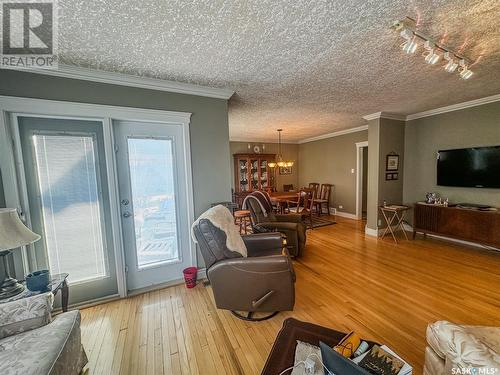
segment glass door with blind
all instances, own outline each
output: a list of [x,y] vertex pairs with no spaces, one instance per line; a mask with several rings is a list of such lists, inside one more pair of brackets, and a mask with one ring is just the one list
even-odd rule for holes
[[68,280],[71,286],[70,303],[78,303],[116,294],[118,292],[113,241],[111,233],[111,220],[102,128],[102,122],[96,121],[53,118],[18,117],[19,131],[22,150],[31,220],[33,231],[41,235],[42,239],[34,244],[34,255],[37,269],[49,269],[52,274],[69,273]]
[[128,290],[135,290],[182,278],[182,269],[191,265],[190,250],[190,227],[187,204],[187,192],[185,186],[187,177],[182,125],[123,121],[113,121],[116,146],[116,154],[124,249]]

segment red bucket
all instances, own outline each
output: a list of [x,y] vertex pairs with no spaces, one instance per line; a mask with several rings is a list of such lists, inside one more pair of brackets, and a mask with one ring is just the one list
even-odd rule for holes
[[183,272],[186,285],[187,288],[193,288],[196,286],[197,274],[197,267],[189,267],[185,269],[184,268]]

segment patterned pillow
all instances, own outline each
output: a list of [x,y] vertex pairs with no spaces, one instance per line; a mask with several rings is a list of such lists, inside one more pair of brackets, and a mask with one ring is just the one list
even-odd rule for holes
[[50,292],[2,304],[0,304],[0,339],[20,333],[41,327],[51,322],[51,313],[53,301],[53,294]]

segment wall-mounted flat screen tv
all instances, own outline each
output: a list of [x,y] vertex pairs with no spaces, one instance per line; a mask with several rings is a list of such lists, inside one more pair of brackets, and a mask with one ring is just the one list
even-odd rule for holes
[[494,146],[490,147],[478,147],[461,149],[443,150],[438,151],[437,172],[437,185],[445,186],[466,187],[491,188],[500,188],[500,146]]

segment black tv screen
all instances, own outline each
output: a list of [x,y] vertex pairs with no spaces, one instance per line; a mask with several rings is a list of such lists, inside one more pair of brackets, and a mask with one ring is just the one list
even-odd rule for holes
[[500,146],[495,146],[491,147],[479,147],[462,149],[442,150],[438,151],[437,172],[437,185],[445,186],[466,187],[495,188],[500,188]]

